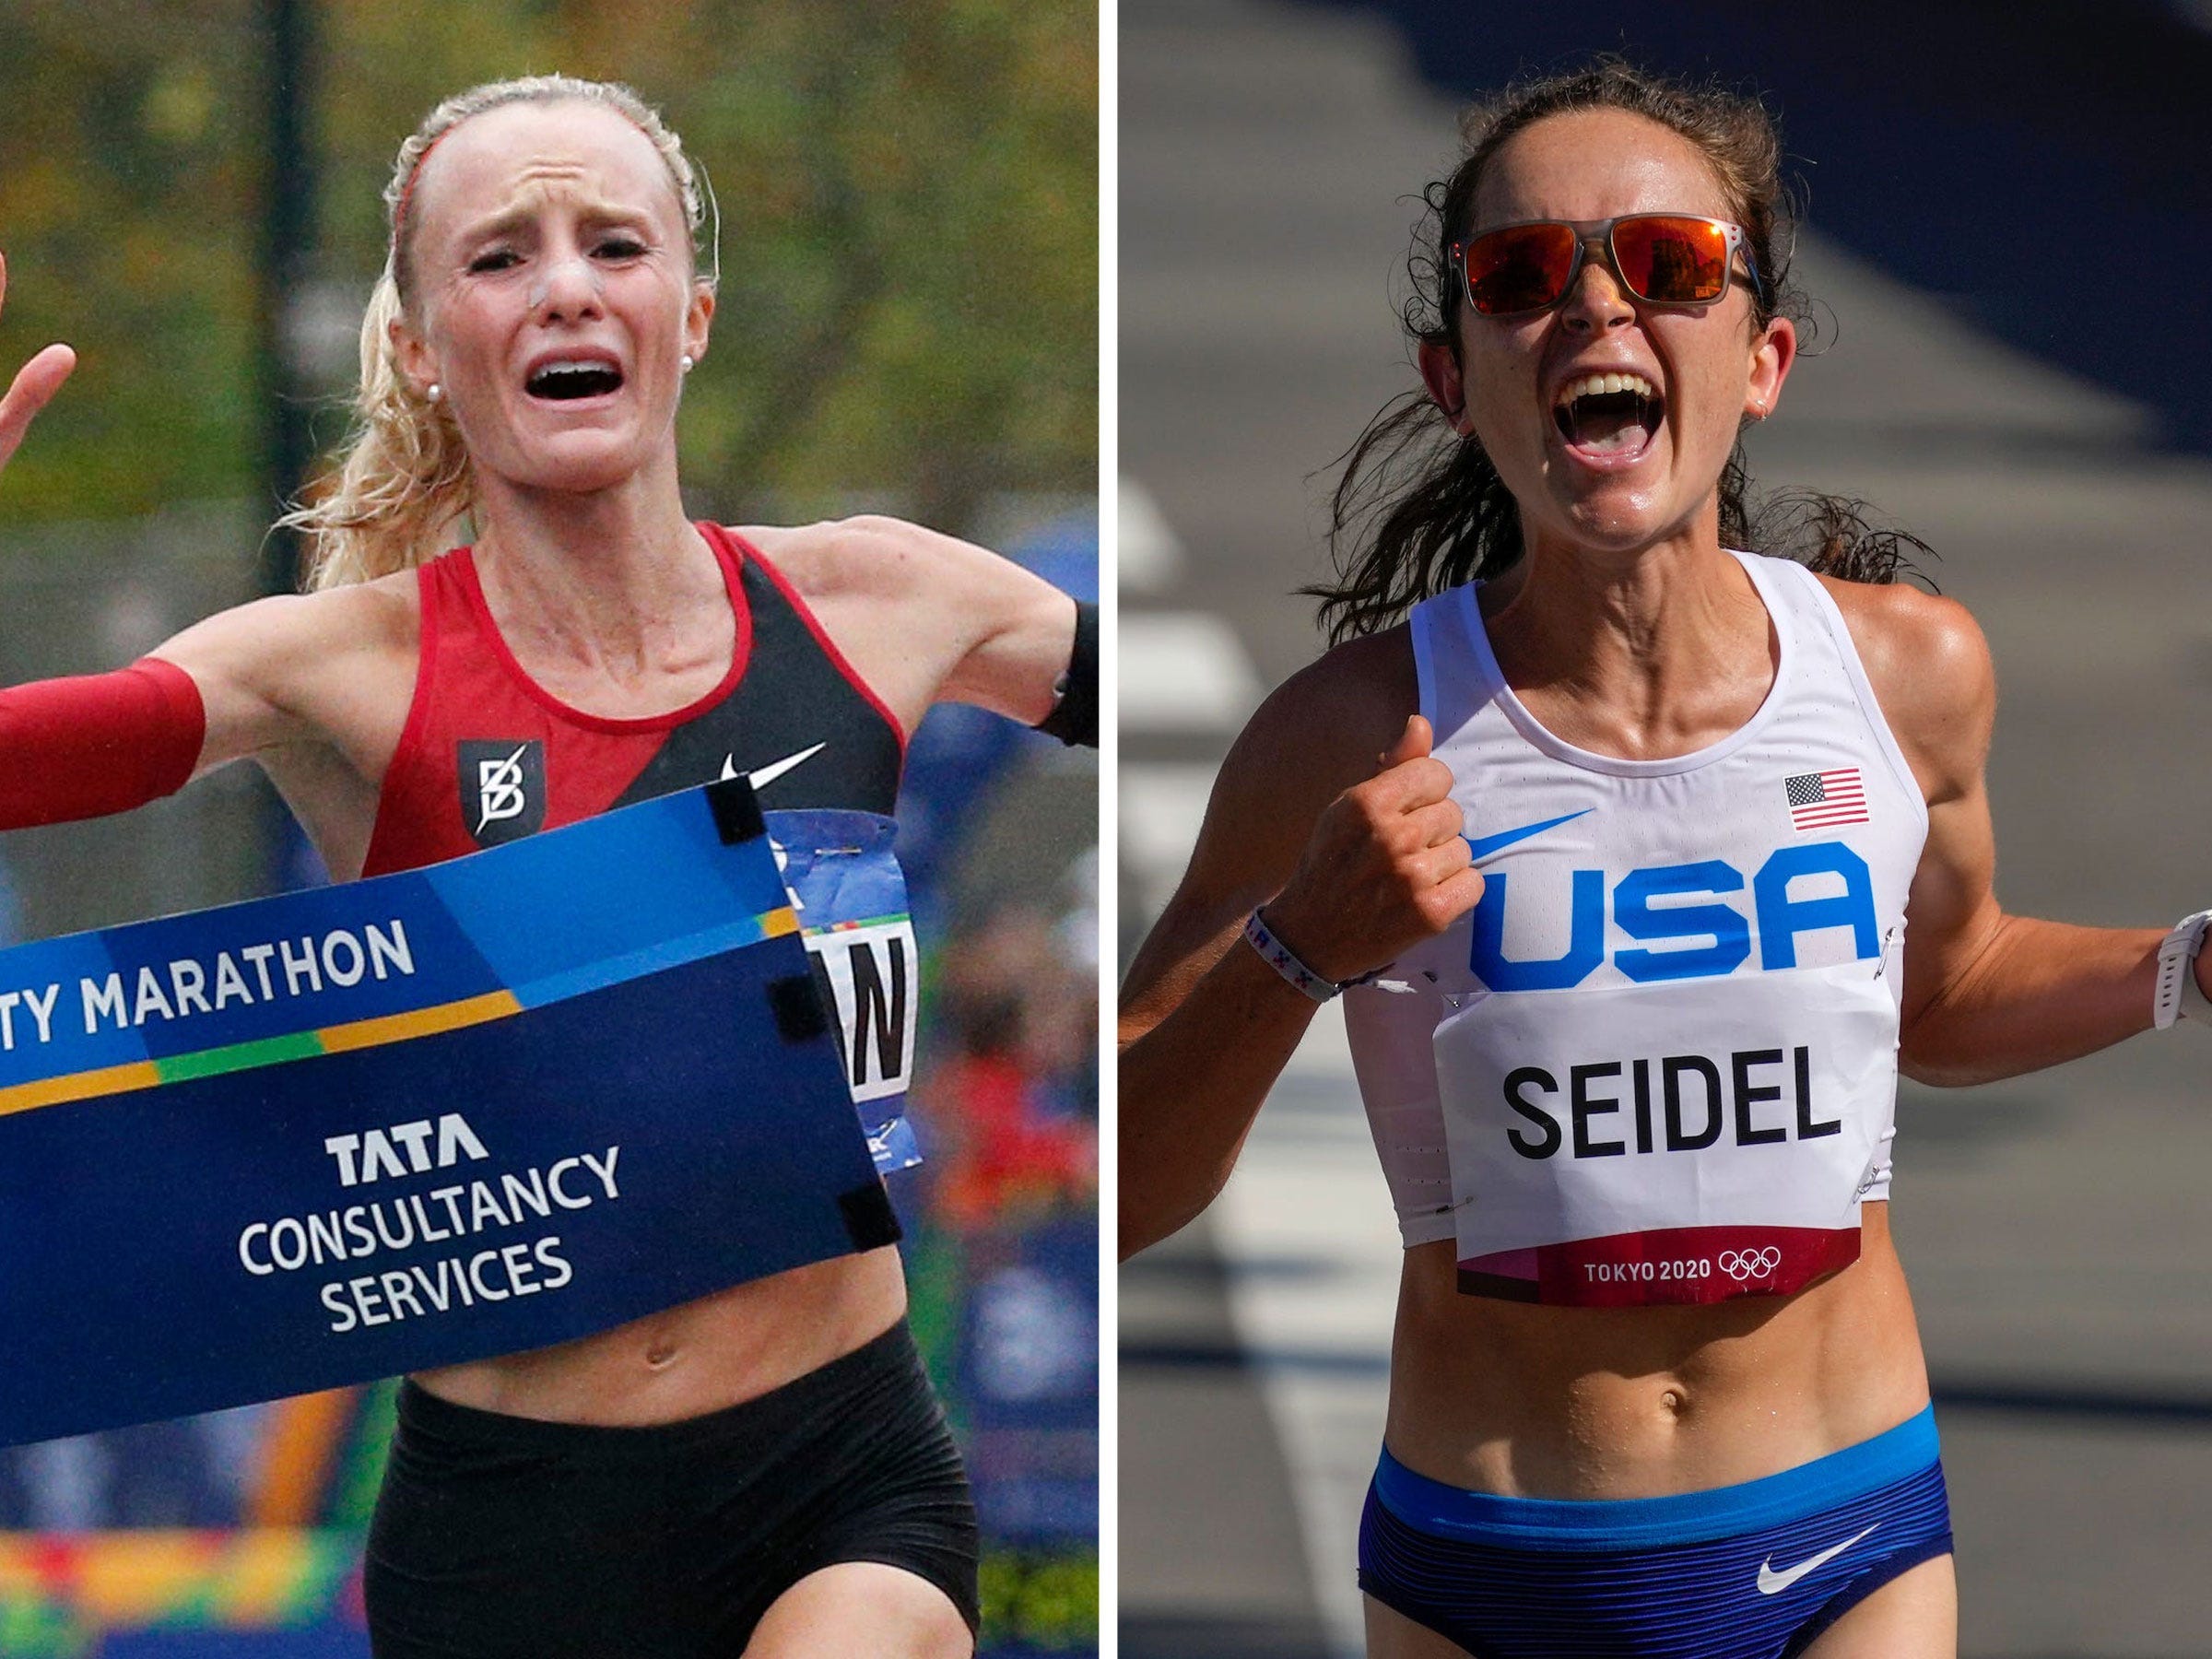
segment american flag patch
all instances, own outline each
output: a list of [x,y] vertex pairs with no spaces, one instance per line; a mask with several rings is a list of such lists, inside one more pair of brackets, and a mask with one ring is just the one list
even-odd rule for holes
[[1871,821],[1860,770],[1851,768],[1829,771],[1792,776],[1785,780],[1785,790],[1794,830],[1803,830]]

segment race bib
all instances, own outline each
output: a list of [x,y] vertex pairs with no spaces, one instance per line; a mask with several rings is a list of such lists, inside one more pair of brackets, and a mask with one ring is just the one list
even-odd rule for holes
[[898,828],[892,818],[863,811],[813,809],[769,812],[766,819],[825,1001],[835,1013],[848,1085],[877,1168],[886,1172],[915,1167],[924,1160],[904,1108],[913,1068],[919,1009],[920,959],[901,870],[892,848]]
[[1693,1303],[1796,1290],[1857,1258],[1860,1208],[1893,1112],[1895,1009],[1888,986],[1854,963],[1732,982],[1725,1006],[1687,1014],[1678,1001],[1629,987],[1477,997],[1436,1026],[1434,1047],[1450,1166],[1461,1288],[1472,1293],[1561,1305]]

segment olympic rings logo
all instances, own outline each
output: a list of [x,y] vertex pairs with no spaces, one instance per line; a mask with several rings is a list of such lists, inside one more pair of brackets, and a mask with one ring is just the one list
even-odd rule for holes
[[1770,1277],[1781,1264],[1781,1253],[1777,1247],[1769,1246],[1752,1250],[1726,1250],[1716,1258],[1722,1269],[1740,1283]]

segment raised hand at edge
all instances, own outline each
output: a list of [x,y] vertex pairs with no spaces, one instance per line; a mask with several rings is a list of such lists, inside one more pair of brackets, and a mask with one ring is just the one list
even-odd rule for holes
[[[53,344],[40,351],[18,371],[4,395],[0,395],[0,468],[4,468],[21,442],[33,418],[48,403],[74,370],[77,359],[74,349],[64,344]],[[0,255],[0,307],[4,307],[6,284],[6,258]]]

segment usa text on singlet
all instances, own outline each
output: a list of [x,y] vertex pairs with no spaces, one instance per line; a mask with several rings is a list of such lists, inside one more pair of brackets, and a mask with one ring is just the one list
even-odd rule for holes
[[1355,1065],[1407,1245],[1454,1237],[1462,1290],[1560,1306],[1682,1303],[1794,1291],[1857,1258],[1861,1202],[1888,1196],[1905,901],[1927,828],[1925,804],[1877,706],[1836,605],[1808,571],[1786,562],[1737,554],[1771,618],[1778,663],[1771,689],[1747,724],[1715,745],[1679,758],[1631,762],[1581,750],[1543,729],[1502,679],[1471,586],[1423,602],[1410,618],[1423,712],[1431,722],[1486,889],[1474,912],[1346,1002]]

